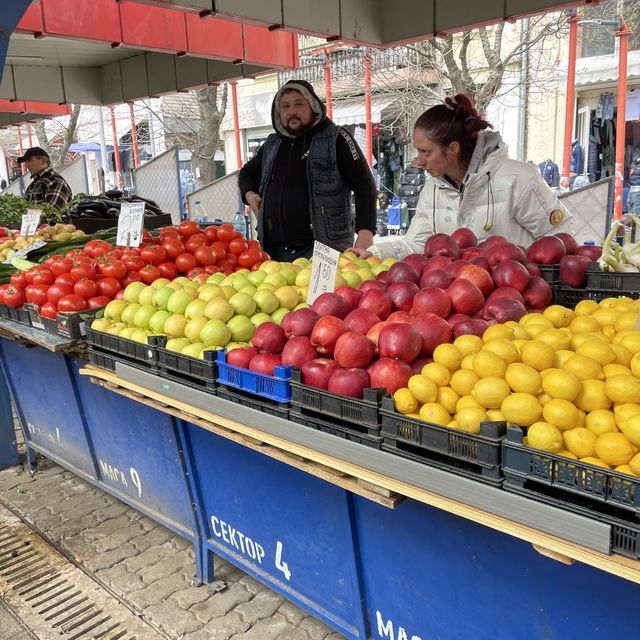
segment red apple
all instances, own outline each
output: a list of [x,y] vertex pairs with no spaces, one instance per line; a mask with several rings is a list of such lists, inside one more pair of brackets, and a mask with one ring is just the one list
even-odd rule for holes
[[496,265],[492,272],[493,279],[496,287],[511,287],[521,292],[527,287],[530,277],[529,273],[524,265],[514,260],[507,260]]
[[431,356],[435,348],[440,344],[451,341],[452,331],[451,327],[446,320],[432,313],[425,313],[415,316],[413,326],[421,337],[421,345],[420,354],[423,356]]
[[333,372],[339,368],[339,364],[332,359],[324,358],[317,358],[307,362],[301,367],[302,379],[304,384],[318,388],[324,389],[328,389],[328,382]]
[[488,271],[474,264],[469,264],[462,267],[458,272],[456,276],[458,279],[462,278],[468,280],[477,286],[481,291],[484,296],[490,295],[494,288],[494,283],[492,278]]
[[350,309],[354,309],[357,307],[360,300],[364,292],[359,289],[346,285],[337,288],[334,293],[342,297],[349,305]]
[[517,245],[508,242],[504,242],[493,246],[487,251],[486,256],[491,268],[506,260],[514,260],[523,264],[527,261],[527,257],[524,251]]
[[365,369],[357,368],[337,368],[328,380],[328,391],[340,395],[358,398],[362,398],[364,393],[364,389],[371,386],[370,377],[368,373]]
[[279,325],[272,322],[266,322],[261,324],[256,328],[251,340],[251,344],[261,353],[280,354],[283,349],[287,339],[284,329]]
[[389,285],[399,282],[408,281],[417,285],[420,280],[420,275],[412,265],[406,262],[400,261],[395,263],[389,268],[385,282]]
[[541,276],[541,271],[540,266],[536,263],[527,260],[525,264],[525,266],[531,277],[532,276]]
[[258,352],[255,347],[248,346],[246,347],[241,347],[228,351],[226,355],[226,360],[227,364],[245,369],[249,369],[249,364],[251,360]]
[[381,290],[382,291],[386,291],[388,285],[384,281],[378,280],[366,280],[361,284],[359,288],[364,294],[371,289]]
[[465,266],[471,264],[468,260],[459,259],[454,261],[449,265],[447,266],[445,270],[455,276],[456,276],[459,271]]
[[446,320],[451,327],[454,327],[458,322],[470,320],[470,316],[460,313],[454,313],[446,318]]
[[466,314],[470,316],[483,307],[485,301],[482,293],[478,287],[468,280],[462,279],[457,279],[447,288],[446,292],[451,301],[453,309],[457,312]]
[[387,279],[388,275],[388,271],[380,271],[376,276],[375,280],[386,284]]
[[413,375],[413,371],[410,365],[403,361],[390,358],[381,358],[369,366],[367,370],[370,376],[371,387],[378,388],[386,388],[389,393],[393,393],[399,389],[407,386],[409,378]]
[[334,349],[333,357],[340,366],[344,368],[362,368],[368,366],[373,358],[375,350],[375,344],[363,334],[355,331],[347,331],[339,336]]
[[448,295],[443,289],[434,287],[421,289],[417,292],[414,298],[412,312],[415,316],[424,313],[431,313],[445,319],[449,315],[451,308],[451,301]]
[[558,264],[564,255],[566,255],[566,249],[564,244],[561,239],[555,236],[544,236],[531,244],[527,250],[527,256],[529,260],[541,264]]
[[374,313],[368,309],[358,308],[350,312],[344,319],[346,329],[350,331],[358,331],[364,334],[375,324],[380,321],[380,318]]
[[380,321],[371,327],[366,333],[366,337],[373,342],[376,347],[376,354],[377,352],[378,341],[379,335],[381,330],[390,323],[387,321]]
[[414,374],[417,375],[421,373],[423,367],[429,363],[433,362],[433,358],[427,357],[417,357],[410,365]]
[[490,273],[490,268],[488,260],[486,256],[482,255],[478,255],[470,260],[471,263],[480,267],[484,269]]
[[412,308],[414,297],[419,290],[418,285],[412,282],[406,281],[392,283],[387,290],[386,295],[391,299],[394,309],[408,311]]
[[420,353],[422,348],[422,339],[420,333],[411,325],[403,323],[388,323],[380,332],[378,340],[378,351],[381,357],[385,357],[396,358],[408,363],[412,362]]
[[465,249],[469,247],[474,247],[478,245],[478,240],[476,236],[471,229],[462,227],[455,230],[451,235],[452,239],[455,240],[461,249]]
[[531,279],[526,289],[524,290],[523,295],[526,304],[530,309],[537,310],[541,310],[551,305],[553,301],[553,292],[551,286],[543,278],[536,276],[530,278]]
[[422,274],[426,267],[429,262],[429,258],[422,254],[409,254],[402,259],[402,261],[407,263],[413,267],[418,273],[418,274]]
[[460,247],[454,239],[445,234],[437,233],[426,240],[424,251],[425,255],[430,256],[445,256],[455,260],[460,257],[461,251]]
[[287,341],[282,351],[282,365],[291,365],[300,368],[307,362],[315,359],[319,356],[313,347],[308,336],[294,336]]
[[294,336],[310,336],[314,326],[320,317],[312,308],[302,308],[288,312],[282,321],[281,325],[285,332],[287,338]]
[[320,318],[314,327],[310,337],[313,347],[322,355],[328,355],[332,354],[336,343],[339,336],[346,331],[345,324],[343,320],[333,316],[325,316]]
[[430,258],[429,262],[425,270],[444,269],[452,262],[451,258],[444,256],[437,256]]
[[321,316],[333,316],[342,319],[352,310],[349,304],[343,297],[335,293],[326,292],[322,294],[315,300],[311,306],[312,309]]
[[281,356],[278,354],[258,353],[250,360],[248,368],[253,371],[267,375],[273,376],[275,367],[282,365]]
[[576,254],[586,256],[592,261],[596,261],[600,259],[602,253],[602,249],[600,246],[588,245],[580,245],[576,251]]
[[553,235],[562,241],[565,246],[566,255],[574,255],[579,247],[578,243],[575,238],[571,234],[564,232],[560,232]]
[[503,236],[499,235],[493,235],[483,241],[477,246],[481,249],[482,253],[486,254],[492,247],[496,245],[504,242],[508,242],[507,238]]
[[453,327],[453,337],[454,339],[461,335],[465,335],[469,334],[479,336],[477,337],[482,337],[489,325],[486,321],[478,318],[470,319],[461,322],[457,322]]
[[399,310],[392,313],[387,319],[387,323],[399,322],[404,323],[411,324],[414,316],[410,312]]
[[504,297],[518,300],[523,306],[525,303],[522,293],[511,287],[501,287],[494,290],[487,298],[487,302],[500,298]]
[[492,300],[486,303],[483,310],[483,319],[488,320],[494,320],[499,323],[503,323],[512,320],[517,322],[523,316],[527,313],[523,304],[512,298],[503,297]]
[[561,284],[573,287],[580,288],[584,287],[586,280],[588,267],[590,260],[587,256],[579,255],[567,255],[560,260],[559,277]]
[[434,287],[445,289],[453,282],[454,276],[442,269],[426,270],[422,276],[419,285],[420,289]]
[[373,289],[371,289],[366,291],[360,301],[358,308],[368,309],[377,315],[382,320],[386,319],[392,311],[392,301],[384,291]]

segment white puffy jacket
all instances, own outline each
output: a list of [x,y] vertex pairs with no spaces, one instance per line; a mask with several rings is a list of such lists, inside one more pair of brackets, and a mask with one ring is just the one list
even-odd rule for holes
[[538,238],[561,230],[570,232],[569,223],[571,216],[544,181],[536,165],[509,159],[506,145],[497,132],[481,132],[460,191],[444,178],[428,177],[420,194],[415,214],[406,235],[390,237],[376,243],[368,250],[382,258],[393,257],[400,258],[411,253],[423,253],[425,241],[436,232],[450,234],[458,228],[469,227],[481,241],[492,235],[503,235],[512,242],[526,247]]

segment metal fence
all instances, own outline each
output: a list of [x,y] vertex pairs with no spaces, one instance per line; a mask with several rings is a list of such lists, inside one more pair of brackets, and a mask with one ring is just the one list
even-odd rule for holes
[[613,211],[614,177],[610,177],[560,195],[559,199],[572,215],[572,223],[573,233],[577,241],[581,244],[587,241],[595,241],[597,245],[609,230]]
[[179,168],[179,147],[176,145],[133,171],[133,180],[136,195],[152,200],[157,203],[163,212],[170,214],[174,224],[179,223],[184,209]]
[[209,220],[219,219],[226,222],[231,221],[241,205],[240,195],[238,187],[238,171],[235,171],[189,194],[187,197],[188,208],[191,216],[195,210],[195,202],[199,200],[206,212]]
[[8,185],[5,189],[0,192],[0,196],[1,195],[9,194],[19,196],[23,196],[26,189],[26,186],[22,175],[15,180]]
[[59,172],[65,179],[71,189],[73,196],[79,193],[83,193],[89,195],[90,190],[86,156],[82,154]]

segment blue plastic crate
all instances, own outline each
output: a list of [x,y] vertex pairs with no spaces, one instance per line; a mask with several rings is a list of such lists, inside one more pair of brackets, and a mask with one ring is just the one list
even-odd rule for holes
[[219,383],[269,399],[276,402],[287,403],[291,401],[292,393],[290,382],[293,368],[292,366],[281,366],[275,367],[274,377],[227,364],[226,359],[226,350],[217,351],[218,379]]

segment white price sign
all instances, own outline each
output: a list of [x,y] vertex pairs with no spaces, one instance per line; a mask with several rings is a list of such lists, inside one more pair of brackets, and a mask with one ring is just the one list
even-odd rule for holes
[[120,246],[127,246],[138,247],[141,241],[143,229],[145,202],[124,202],[121,206],[121,210],[118,218],[117,237],[116,244]]
[[26,215],[25,213],[22,217],[20,235],[24,237],[34,235],[40,223],[41,211],[37,209],[28,209]]
[[335,284],[340,253],[332,248],[315,240],[312,261],[312,272],[307,297],[306,304],[312,304],[316,298],[326,292],[333,292],[335,288]]

